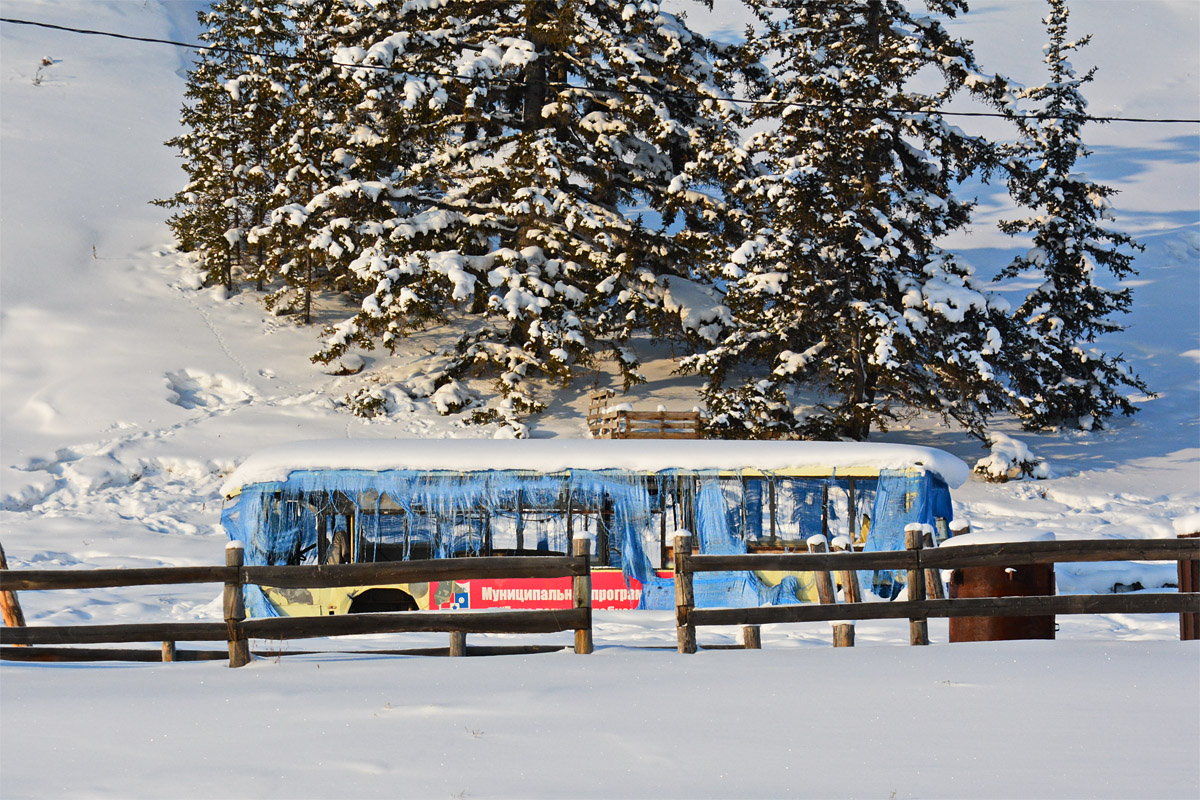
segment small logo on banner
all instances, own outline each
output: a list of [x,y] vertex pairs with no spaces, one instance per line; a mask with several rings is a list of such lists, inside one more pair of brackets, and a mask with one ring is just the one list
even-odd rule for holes
[[452,609],[469,609],[470,605],[468,592],[460,592],[453,595],[453,602],[451,606]]

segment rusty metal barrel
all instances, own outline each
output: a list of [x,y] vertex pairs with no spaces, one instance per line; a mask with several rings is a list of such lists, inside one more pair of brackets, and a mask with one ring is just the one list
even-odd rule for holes
[[[1178,587],[1180,592],[1195,592],[1200,591],[1200,561],[1182,560],[1178,562]],[[1180,640],[1195,640],[1200,639],[1200,614],[1192,613],[1181,613],[1180,618]],[[1177,524],[1177,530],[1182,527],[1189,527],[1194,528],[1200,525],[1200,518],[1194,516],[1182,521],[1183,525]],[[1182,531],[1176,534],[1179,539],[1200,538],[1200,532],[1193,531],[1189,532]]]
[[[1053,564],[1026,565],[999,567],[966,567],[953,570],[949,583],[949,595],[950,599],[963,598],[1050,596],[1055,595],[1055,577]],[[949,621],[949,642],[989,641],[1055,638],[1056,622],[1054,614],[1031,616],[969,617],[951,617]],[[1041,532],[1032,536],[1012,536],[1012,540],[1018,541],[1052,539],[1054,535]],[[960,537],[963,543],[977,535]]]

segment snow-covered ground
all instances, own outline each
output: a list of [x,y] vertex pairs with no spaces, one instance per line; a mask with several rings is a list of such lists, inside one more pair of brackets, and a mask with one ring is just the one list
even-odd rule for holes
[[[946,646],[945,623],[932,625],[933,647],[907,648],[904,623],[861,624],[856,649],[833,651],[827,625],[766,628],[763,652],[666,653],[674,635],[665,614],[599,614],[595,656],[560,654],[446,660],[373,655],[268,659],[234,672],[217,662],[164,665],[0,665],[0,796],[638,796],[1200,796],[1200,647],[1178,643],[1176,620],[1167,616],[1062,618],[1059,641]],[[147,203],[180,187],[177,160],[161,142],[175,133],[187,50],[0,24],[0,538],[13,568],[219,564],[225,538],[217,527],[222,481],[252,451],[295,440],[329,438],[485,438],[494,431],[438,416],[427,404],[399,401],[388,416],[371,422],[347,416],[333,404],[362,379],[326,376],[308,361],[317,333],[263,312],[253,296],[198,291],[171,251],[164,211]],[[970,481],[955,493],[956,513],[984,533],[1035,529],[1066,537],[1165,537],[1177,518],[1200,512],[1200,126],[1116,124],[1090,127],[1091,177],[1116,185],[1118,222],[1144,243],[1129,329],[1104,344],[1125,354],[1159,396],[1138,401],[1142,413],[1101,432],[1034,435],[999,426],[1051,462],[1052,479],[999,485]],[[1096,34],[1075,65],[1101,67],[1088,93],[1093,114],[1200,118],[1200,6],[1192,0],[1076,2],[1072,31]],[[23,594],[26,615],[37,624],[216,619],[221,611],[214,586]],[[192,41],[196,2],[4,0],[2,16]],[[1042,4],[1033,0],[977,0],[961,31],[976,39],[983,64],[1029,83],[1039,82]],[[981,222],[957,244],[984,274],[996,270],[1017,248],[988,223],[1004,213],[1002,190],[980,185]],[[1169,566],[1063,566],[1060,591],[1103,591],[1118,581],[1157,585],[1172,575]],[[670,375],[669,350],[650,362],[653,380],[625,398],[639,406],[691,409],[695,384]],[[581,437],[590,381],[570,390],[530,427],[536,437]],[[961,434],[920,418],[878,439],[942,447],[972,463],[986,453]],[[718,0],[713,11],[679,0],[698,28],[738,31],[744,16]],[[425,340],[394,359],[367,353],[368,374],[393,375],[423,363]],[[362,650],[439,644],[442,637],[363,637],[340,642]],[[701,629],[700,644],[733,642],[735,630]]]

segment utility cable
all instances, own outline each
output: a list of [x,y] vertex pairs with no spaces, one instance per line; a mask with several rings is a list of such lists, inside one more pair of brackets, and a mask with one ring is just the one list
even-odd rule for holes
[[[1022,114],[978,111],[918,110],[868,106],[819,104],[794,101],[730,97],[725,98],[664,90],[660,91],[603,87],[565,83],[538,82],[549,88],[612,94],[728,102],[743,105],[763,105],[800,108],[808,110],[882,112],[906,115],[933,115],[946,117],[995,118],[1014,120],[1039,120],[1066,119],[1106,123],[1117,122],[1153,124],[1200,124],[1200,118],[1155,118],[1034,113]],[[146,43],[164,44],[188,49],[229,53],[251,57],[342,68],[392,71],[391,66],[383,65],[339,62],[334,60],[304,57],[277,53],[266,53],[224,45],[209,45],[66,26],[29,20],[0,17],[0,23],[17,24],[84,35],[90,35]],[[465,81],[460,77],[443,73],[404,70],[404,74],[420,77]],[[484,83],[507,83],[513,85],[527,85],[527,81],[501,77],[482,79]]]

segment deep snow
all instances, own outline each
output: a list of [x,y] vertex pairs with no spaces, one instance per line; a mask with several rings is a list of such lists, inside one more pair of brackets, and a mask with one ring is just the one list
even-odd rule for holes
[[[595,656],[552,655],[445,660],[375,656],[293,657],[234,671],[217,664],[0,666],[0,796],[191,796],[561,796],[1200,796],[1200,648],[1179,643],[1173,617],[1063,617],[1059,642],[946,646],[945,623],[932,625],[933,647],[907,649],[904,623],[861,623],[854,651],[831,650],[827,625],[767,627],[763,653],[709,651],[690,657],[638,647],[673,645],[665,615],[601,614]],[[422,402],[397,399],[383,420],[356,420],[333,406],[363,378],[327,376],[308,361],[317,333],[263,312],[252,295],[201,291],[171,252],[164,211],[147,204],[178,189],[183,175],[162,141],[174,135],[187,51],[0,24],[0,538],[13,568],[219,564],[225,539],[217,527],[222,482],[253,451],[302,439],[491,438],[492,428],[459,426]],[[1032,435],[1002,422],[999,428],[1049,460],[1052,479],[996,485],[972,479],[955,492],[956,513],[981,533],[1051,532],[1060,538],[1174,536],[1176,521],[1200,513],[1200,126],[1115,124],[1086,128],[1094,150],[1085,171],[1121,190],[1114,202],[1118,223],[1144,243],[1128,330],[1103,344],[1127,357],[1160,397],[1139,399],[1142,412],[1107,431]],[[1088,91],[1092,113],[1200,118],[1200,7],[1192,0],[1075,2],[1071,32],[1096,34],[1075,64],[1101,66]],[[26,615],[37,624],[217,619],[221,608],[216,588],[202,587],[23,594]],[[193,41],[196,2],[4,0],[4,16]],[[1037,84],[1044,6],[1033,0],[978,0],[961,30],[975,39],[984,65]],[[1021,247],[990,226],[1005,213],[1002,189],[979,184],[981,219],[957,244],[982,273],[992,273]],[[1118,582],[1158,586],[1174,572],[1166,565],[1061,565],[1059,591],[1106,591]],[[670,350],[664,347],[647,363],[653,380],[620,399],[644,408],[692,409],[695,383],[671,376]],[[928,419],[916,419],[874,440],[941,447],[970,463],[987,454],[973,441]],[[535,437],[583,437],[589,380],[569,389],[531,429]],[[366,353],[367,374],[393,379],[426,365],[430,333],[395,358]],[[699,28],[737,32],[745,15],[679,0]],[[340,641],[360,650],[445,643],[440,637]],[[701,629],[700,644],[733,642],[736,631]]]

